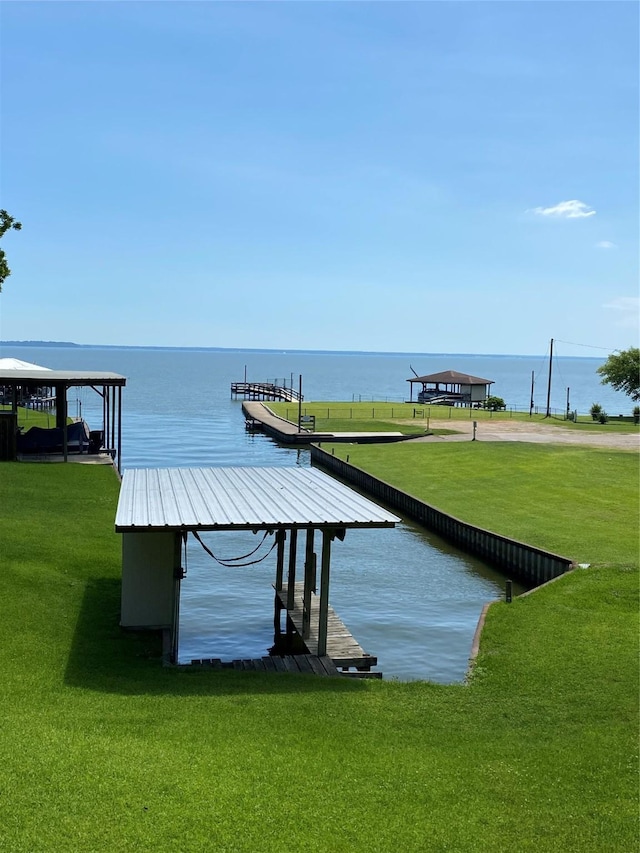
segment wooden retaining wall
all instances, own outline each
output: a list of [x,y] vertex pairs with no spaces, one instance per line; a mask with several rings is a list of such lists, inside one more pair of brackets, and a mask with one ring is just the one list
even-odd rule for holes
[[478,557],[501,571],[528,586],[537,586],[559,576],[573,567],[571,559],[531,546],[462,521],[408,494],[327,452],[317,445],[311,445],[311,455],[312,463],[322,467],[396,510],[402,515],[412,519],[463,550]]

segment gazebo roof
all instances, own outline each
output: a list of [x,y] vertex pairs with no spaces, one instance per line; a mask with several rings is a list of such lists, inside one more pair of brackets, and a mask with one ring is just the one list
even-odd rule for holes
[[494,384],[494,380],[490,380],[481,378],[451,370],[447,370],[434,374],[411,378],[406,381],[413,383],[433,383],[448,384],[471,385],[487,385]]

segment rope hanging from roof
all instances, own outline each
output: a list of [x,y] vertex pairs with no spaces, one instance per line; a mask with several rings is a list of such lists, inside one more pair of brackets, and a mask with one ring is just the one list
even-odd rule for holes
[[255,548],[247,554],[237,557],[221,558],[215,555],[211,549],[203,542],[197,531],[193,530],[192,533],[195,538],[200,544],[205,551],[210,556],[219,564],[228,568],[245,567],[258,564],[266,559],[277,545],[277,540],[275,540],[267,552],[262,556],[253,560],[249,560],[242,563],[258,551],[270,533],[271,532],[266,530],[261,540]]

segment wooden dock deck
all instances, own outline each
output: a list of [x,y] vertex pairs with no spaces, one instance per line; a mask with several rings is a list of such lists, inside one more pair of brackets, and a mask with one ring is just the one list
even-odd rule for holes
[[337,676],[341,674],[329,656],[306,655],[273,656],[269,655],[254,659],[238,659],[231,661],[223,661],[219,659],[193,659],[189,665],[208,669],[219,670],[232,669],[238,671],[253,671],[277,673],[310,674],[326,677]]
[[[377,657],[369,654],[363,649],[330,605],[328,609],[326,653],[336,667],[351,675],[359,674],[381,678],[383,673],[370,673],[371,668],[377,665]],[[317,655],[318,647],[318,630],[319,596],[311,593],[310,617],[307,637],[303,627],[303,605],[304,583],[295,583],[294,608],[287,610],[288,587],[286,583],[276,593],[284,610],[287,614],[310,655]],[[349,668],[354,668],[357,673],[348,673]]]

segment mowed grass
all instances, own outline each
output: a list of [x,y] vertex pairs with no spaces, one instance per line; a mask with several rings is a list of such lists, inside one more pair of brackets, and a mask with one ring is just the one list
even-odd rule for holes
[[419,422],[415,425],[406,423],[381,420],[360,420],[333,418],[329,419],[317,418],[315,422],[315,431],[336,433],[347,432],[391,432],[417,436],[428,434],[427,427]]
[[[112,531],[118,487],[114,472],[102,466],[4,463],[0,468],[0,596],[2,603],[0,753],[0,849],[18,853],[36,851],[381,851],[630,851],[637,843],[637,738],[638,572],[607,567],[577,571],[527,597],[490,607],[475,672],[469,685],[354,681],[256,673],[200,672],[161,668],[157,641],[119,630],[120,537]],[[574,526],[576,542],[584,532]]]
[[406,442],[390,445],[357,445],[323,444],[323,448],[359,467],[450,514],[476,525],[583,562],[622,566],[637,566],[639,550],[639,455],[635,452],[514,442],[468,442],[446,444]]
[[[327,431],[380,431],[395,430],[411,425],[428,429],[430,422],[446,420],[451,422],[451,426],[454,431],[457,424],[468,426],[469,422],[475,420],[479,423],[513,421],[551,426],[583,432],[637,433],[640,429],[631,419],[623,420],[612,418],[605,424],[596,423],[589,415],[581,415],[576,423],[556,416],[548,418],[543,414],[530,415],[526,412],[504,411],[496,412],[480,409],[407,403],[366,402],[304,401],[301,408],[302,415],[314,415],[316,419],[316,429]],[[297,424],[298,405],[291,403],[268,402],[267,406],[277,415]]]
[[399,432],[405,435],[425,435],[428,431],[428,422],[422,407],[415,408],[404,404],[359,404],[325,403],[305,404],[300,413],[297,405],[289,403],[280,403],[268,402],[268,406],[276,415],[297,424],[298,414],[315,416],[315,432]]

